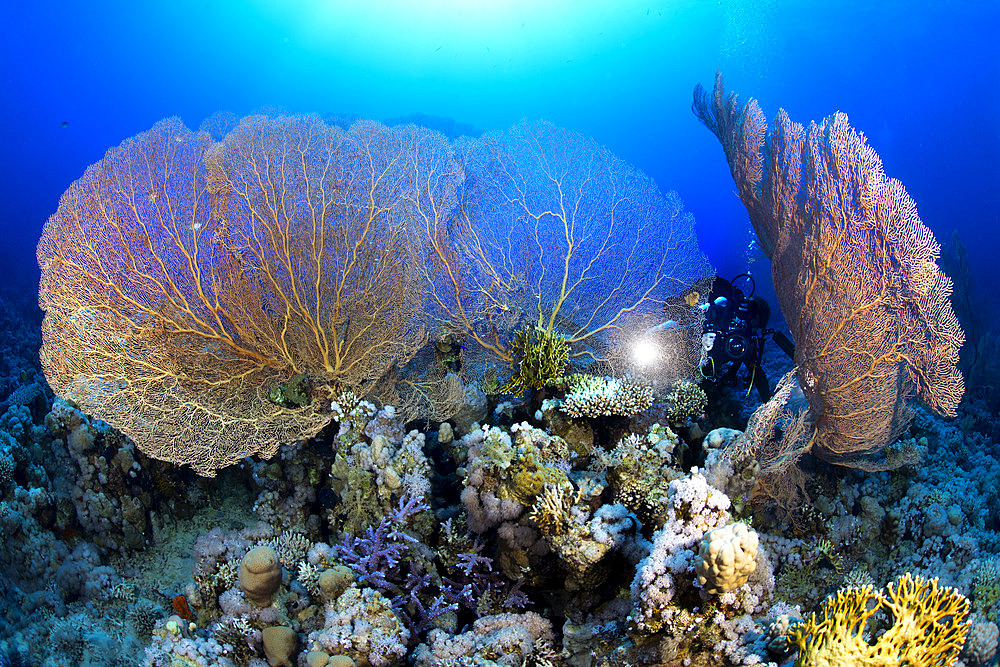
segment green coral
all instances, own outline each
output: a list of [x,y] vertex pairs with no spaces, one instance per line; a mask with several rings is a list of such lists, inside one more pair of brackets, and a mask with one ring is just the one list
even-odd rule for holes
[[302,408],[307,406],[312,402],[309,395],[310,383],[307,374],[301,373],[287,381],[269,389],[268,396],[269,401],[284,408]]
[[435,343],[435,352],[438,364],[449,371],[456,372],[460,370],[462,366],[462,346],[454,332],[445,332],[440,335]]
[[830,540],[824,538],[819,540],[816,546],[817,551],[830,562],[837,574],[843,574],[844,568],[843,559]]
[[651,426],[646,434],[631,433],[621,439],[611,451],[595,450],[595,458],[590,468],[598,472],[608,467],[608,477],[613,489],[613,501],[622,504],[637,514],[644,525],[659,527],[665,520],[666,507],[662,501],[666,497],[670,482],[683,476],[675,467],[674,453],[680,439],[668,428],[657,423]]
[[335,514],[340,520],[340,527],[343,531],[354,534],[361,534],[367,527],[377,524],[383,514],[383,509],[379,501],[374,475],[357,467],[347,465],[339,458],[333,467],[334,490],[340,495],[341,502],[336,507]]
[[986,560],[979,567],[974,578],[972,594],[975,611],[995,623],[997,619],[997,605],[1000,600],[1000,558],[994,557]]
[[512,439],[515,450],[519,452],[525,452],[532,451],[536,452],[541,462],[547,465],[562,461],[568,461],[571,455],[569,446],[565,439],[556,435],[551,435],[545,431],[525,424],[519,424],[513,431]]
[[510,439],[504,432],[497,428],[491,428],[486,434],[480,451],[483,467],[488,469],[505,470],[509,468],[516,455],[513,445]]
[[354,445],[364,440],[364,430],[368,422],[376,413],[374,405],[360,398],[350,390],[345,390],[335,396],[331,406],[332,414],[340,426],[335,446],[335,450],[345,456],[349,455]]
[[580,373],[576,373],[564,378],[568,394],[579,393],[603,392],[608,381],[605,378],[593,375]]
[[557,484],[546,481],[541,492],[537,497],[529,513],[529,517],[539,528],[544,536],[553,537],[566,533],[572,526],[570,511],[574,505],[580,501],[580,493],[574,490],[571,484]]
[[511,346],[516,372],[503,386],[501,392],[521,396],[527,388],[539,389],[553,382],[558,382],[564,374],[569,360],[570,349],[566,338],[561,335],[536,326],[523,329],[515,333]]
[[537,462],[533,452],[529,452],[514,461],[509,482],[502,486],[503,495],[511,496],[524,506],[531,506],[542,491],[546,483],[550,483],[561,486],[570,484],[567,474],[560,469]]
[[480,385],[480,389],[488,396],[494,396],[500,393],[501,389],[501,385],[499,380],[497,368],[490,366],[484,372]]

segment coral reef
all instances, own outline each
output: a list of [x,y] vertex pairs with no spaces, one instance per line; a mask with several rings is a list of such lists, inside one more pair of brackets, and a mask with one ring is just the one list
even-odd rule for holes
[[[192,357],[174,359],[175,385],[117,386],[133,368],[147,348],[135,347],[119,375],[99,374],[109,358],[54,359],[73,331],[118,331],[87,350],[108,350],[147,334],[171,338],[172,325],[233,327],[264,315],[282,320],[289,304],[236,299],[244,288],[221,279],[273,266],[239,243],[218,246],[230,267],[218,274],[185,269],[235,299],[234,320],[213,321],[190,280],[167,288],[187,297],[190,313],[167,299],[133,331],[120,332],[106,307],[63,309],[67,330],[47,329],[45,365],[81,373],[55,380],[89,395],[89,402],[55,397],[45,381],[26,317],[0,302],[0,335],[25,336],[0,363],[0,665],[399,667],[405,665],[561,667],[717,667],[903,663],[985,667],[996,664],[1000,597],[1000,456],[998,419],[983,397],[967,397],[954,419],[915,405],[906,428],[881,450],[888,469],[838,469],[807,453],[795,464],[798,507],[776,508],[774,476],[742,443],[759,422],[721,414],[724,400],[746,407],[723,390],[706,393],[677,368],[640,374],[619,373],[615,335],[625,331],[628,295],[614,292],[614,310],[589,310],[592,283],[544,305],[540,326],[532,299],[558,294],[547,280],[477,283],[485,291],[435,303],[440,329],[403,338],[403,349],[357,358],[361,380],[302,361],[326,345],[298,334],[326,332],[330,351],[363,325],[364,314],[310,328],[314,304],[289,315],[288,357],[241,380],[237,363],[207,380],[249,392],[221,406],[186,382],[206,379],[185,364],[219,349],[178,341]],[[398,279],[449,287],[448,268],[468,266],[470,248],[448,245],[472,237],[434,228],[429,214],[491,204],[489,220],[511,219],[510,199],[452,201],[458,192],[510,192],[511,183],[473,182],[490,150],[497,160],[552,150],[570,137],[545,124],[523,124],[508,134],[449,143],[411,127],[349,126],[298,117],[252,118],[240,124],[218,117],[196,136],[172,120],[115,150],[81,182],[108,189],[115,158],[132,163],[139,148],[196,167],[205,198],[191,229],[131,246],[137,257],[200,246],[232,210],[242,215],[259,187],[248,185],[247,160],[273,169],[289,137],[338,138],[341,160],[363,145],[414,157],[404,137],[429,139],[423,157],[445,163],[411,165],[419,174],[440,173],[443,200],[421,189],[381,192],[416,227],[405,232],[429,254],[413,265],[370,251],[369,266],[409,267]],[[679,307],[696,323],[707,286],[687,284],[705,267],[688,242],[688,221],[677,203],[590,142],[571,147],[625,179],[639,199],[616,203],[629,211],[654,211],[655,230],[623,226],[625,247],[679,231],[681,297],[657,305],[657,318]],[[150,439],[176,437],[177,459],[197,445],[204,475],[147,456]],[[555,162],[576,185],[594,184],[579,203],[603,216],[607,181],[580,179],[580,165]],[[150,191],[129,189],[138,211],[159,211],[168,189],[156,178]],[[482,309],[464,327],[460,310],[485,295],[508,298],[509,311]],[[770,415],[791,437],[815,426],[790,411]],[[117,395],[133,437],[99,418]],[[49,281],[67,270],[50,238],[42,244]],[[242,350],[260,350],[273,329],[241,328]],[[50,233],[82,206],[80,183],[63,202]],[[668,276],[657,256],[649,275],[624,277],[623,287]],[[541,205],[552,195],[532,181],[521,205]],[[151,411],[180,401],[191,414],[167,411],[151,435]],[[498,345],[488,368],[474,349],[475,336]],[[382,309],[379,336],[407,327]],[[787,406],[802,398],[788,380],[775,393]],[[502,361],[519,379],[501,395]],[[305,187],[296,196],[302,206],[324,193]],[[506,175],[526,174],[536,168],[515,160]],[[278,271],[272,297],[294,279]],[[143,408],[131,404],[140,390],[153,392]],[[231,419],[255,421],[219,436]],[[545,141],[530,150],[519,143],[531,135]],[[73,285],[48,285],[62,300]],[[590,251],[603,272],[610,257]],[[136,217],[114,218],[135,232]]]
[[[832,650],[826,638],[835,624],[838,589],[871,591],[865,599],[879,606],[865,626],[890,627],[888,619],[914,619],[939,598],[949,604],[927,631],[942,637],[942,660],[971,667],[995,660],[999,538],[989,508],[1000,485],[1000,463],[963,428],[919,410],[903,446],[923,456],[923,465],[839,477],[819,469],[807,483],[812,503],[785,525],[759,501],[760,467],[723,455],[742,433],[718,428],[695,440],[697,429],[664,427],[670,406],[653,404],[637,415],[569,416],[560,407],[571,386],[550,385],[550,398],[531,416],[531,396],[512,404],[524,420],[407,430],[395,409],[338,393],[331,408],[338,425],[312,441],[283,446],[271,461],[249,461],[209,482],[190,484],[149,459],[111,428],[48,394],[40,414],[13,402],[0,420],[4,537],[0,556],[14,578],[0,649],[15,656],[44,640],[49,661],[85,661],[116,631],[108,619],[126,618],[126,635],[113,652],[121,665],[401,665],[405,664],[660,665],[686,659],[705,665],[815,664]],[[166,577],[142,559],[172,545],[174,527],[197,521],[177,547],[188,565]],[[209,508],[229,493],[245,512],[226,524],[210,509],[202,523],[185,501],[202,497]],[[853,651],[879,645],[848,622],[843,634]],[[902,651],[934,651],[930,642],[898,641],[887,631],[879,640]],[[453,473],[435,472],[443,455],[454,461]],[[978,614],[965,625],[963,595]],[[897,580],[884,594],[873,592],[880,582]],[[736,508],[753,524],[733,521]]]

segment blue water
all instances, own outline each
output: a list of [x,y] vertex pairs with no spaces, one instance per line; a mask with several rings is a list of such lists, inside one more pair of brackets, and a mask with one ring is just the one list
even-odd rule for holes
[[[321,582],[305,562],[329,569],[337,555],[414,616],[400,591],[411,559],[396,528],[389,534],[391,559],[347,535],[378,521],[383,536],[422,511],[421,536],[440,552],[410,571],[406,593],[451,604],[463,626],[480,614],[472,581],[484,598],[506,599],[482,610],[515,609],[525,599],[552,622],[572,665],[589,665],[591,651],[629,648],[629,622],[651,637],[686,633],[644,613],[676,586],[683,593],[665,601],[707,630],[688,634],[683,650],[700,660],[719,660],[723,627],[732,653],[790,665],[794,655],[764,643],[736,614],[751,613],[760,627],[785,635],[789,601],[802,617],[839,587],[867,583],[878,588],[905,572],[955,587],[981,615],[966,649],[980,648],[1000,615],[1000,281],[994,279],[1000,246],[1000,0],[971,2],[749,0],[169,0],[165,2],[0,2],[0,667],[23,664],[135,665],[152,641],[149,666],[165,665],[196,638],[202,647],[233,639],[236,620],[293,625],[301,641],[330,641],[336,623],[322,618],[321,604],[350,599]],[[200,347],[162,344],[175,329],[146,326],[147,339],[129,334],[147,324],[141,308],[131,321],[88,307],[49,317],[40,367],[40,313],[31,309],[40,278],[34,249],[62,194],[110,149],[167,117],[180,117],[192,131],[218,110],[238,117],[264,110],[395,122],[415,119],[450,135],[505,129],[522,120],[549,122],[593,138],[676,193],[695,217],[699,244],[718,274],[753,273],[759,291],[778,313],[769,264],[751,245],[754,236],[718,139],[691,112],[692,91],[722,71],[727,90],[758,99],[769,120],[781,107],[796,123],[819,120],[841,110],[879,153],[886,173],[903,183],[940,243],[950,243],[954,231],[968,248],[969,274],[957,275],[954,303],[969,340],[960,363],[968,389],[956,415],[935,418],[923,409],[886,453],[895,471],[858,473],[827,465],[804,454],[814,443],[763,462],[772,470],[791,460],[779,486],[757,485],[747,458],[727,472],[725,460],[705,454],[709,445],[739,449],[727,425],[746,428],[748,416],[792,364],[771,342],[745,386],[728,393],[705,379],[711,398],[688,387],[670,399],[681,438],[650,422],[667,408],[651,387],[630,385],[646,405],[628,428],[637,432],[615,455],[593,454],[623,435],[621,410],[595,413],[565,451],[543,431],[523,436],[514,470],[546,470],[593,495],[577,495],[574,518],[594,509],[598,530],[615,525],[616,552],[597,568],[570,539],[544,544],[486,465],[510,468],[499,429],[487,445],[472,424],[490,421],[515,433],[511,420],[532,419],[555,433],[553,394],[535,384],[527,399],[496,403],[513,368],[477,367],[474,377],[490,395],[470,392],[475,344],[436,332],[401,381],[441,393],[439,402],[452,409],[447,429],[439,421],[406,422],[389,408],[346,408],[310,385],[309,370],[285,378],[264,363],[256,386],[216,379],[251,375],[204,359],[229,359],[204,342]],[[694,562],[678,558],[701,542],[707,526],[750,518],[762,537],[757,580],[743,576],[743,610],[699,602]],[[176,433],[178,441],[210,449],[259,436],[275,447],[285,434],[274,415],[321,403],[323,421],[337,426],[286,446],[267,463],[244,458],[212,480],[197,480],[187,467],[154,461],[146,455]],[[256,587],[235,577],[251,545],[274,544],[287,555],[285,588],[274,608],[239,607]],[[862,429],[858,447],[883,448],[898,415],[910,415],[893,392],[916,377],[896,375],[897,363],[888,353],[882,392],[855,392],[851,410],[870,396],[876,412],[891,407],[876,433]],[[792,408],[814,410],[822,388],[804,364],[805,394],[789,380],[776,394]],[[649,499],[701,495],[707,510],[687,525]],[[686,342],[688,325],[672,319],[631,332],[639,345],[656,335]],[[811,502],[783,515],[758,511],[754,503],[806,491]],[[104,414],[83,415],[87,407],[54,399],[40,368],[63,395],[105,400],[113,390],[123,398],[103,401]],[[847,328],[862,350],[913,310],[892,311],[891,327]],[[394,475],[361,470],[392,442]],[[182,231],[190,237],[213,221],[214,209],[200,208]],[[159,189],[135,189],[144,211],[164,206]],[[709,307],[694,288],[665,305]],[[435,558],[455,581],[432,581],[423,569]],[[129,424],[138,446],[99,419]],[[350,476],[339,448],[359,443]],[[218,319],[220,330],[240,328],[233,310]],[[443,522],[464,515],[477,537]],[[226,245],[228,266],[242,265],[241,248]],[[545,539],[580,529],[553,522]],[[516,519],[531,530],[497,538]],[[539,465],[531,448],[545,446],[553,460]],[[249,387],[221,398],[202,388]],[[83,377],[86,390],[66,391],[67,378]],[[606,468],[620,477],[568,476]],[[171,350],[195,350],[194,360],[169,358]],[[934,351],[944,357],[957,346],[957,335]],[[401,652],[430,636],[423,625]],[[713,509],[727,493],[733,516]],[[690,469],[702,465],[719,492]],[[594,572],[598,589],[577,595]],[[995,654],[963,665],[997,665]],[[619,267],[601,266],[601,286]],[[478,164],[466,163],[471,193]],[[405,487],[411,504],[386,491]],[[260,577],[274,580],[275,557]],[[255,315],[278,308],[262,300]],[[652,242],[633,253],[644,261]],[[916,368],[934,361],[934,353],[917,360]]]
[[240,115],[271,105],[293,112],[344,113],[384,120],[417,112],[446,117],[484,129],[501,129],[523,118],[544,119],[591,136],[652,176],[663,189],[676,189],[698,221],[700,244],[722,276],[745,270],[749,227],[717,142],[689,112],[693,85],[710,82],[721,69],[731,90],[758,98],[769,118],[781,106],[799,123],[844,110],[877,150],[889,175],[901,179],[919,206],[921,217],[943,244],[956,229],[969,247],[971,264],[988,301],[998,296],[989,278],[1000,233],[1000,56],[994,43],[1000,23],[1000,4],[993,2],[616,2],[436,0],[432,2],[353,2],[313,1],[183,2],[5,3],[0,7],[3,147],[0,198],[3,202],[4,262],[29,283],[36,277],[32,248],[64,189],[107,150],[166,116],[178,115],[192,128],[216,110],[231,110]]

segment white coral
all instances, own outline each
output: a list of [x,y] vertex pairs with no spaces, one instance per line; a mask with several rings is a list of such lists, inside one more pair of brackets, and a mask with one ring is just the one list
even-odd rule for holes
[[571,379],[571,391],[563,400],[559,408],[570,418],[589,417],[598,417],[616,415],[630,417],[650,408],[653,400],[653,392],[650,386],[635,378],[618,379],[609,377],[601,378],[584,376],[585,379],[574,383]]
[[511,664],[542,664],[554,642],[550,621],[533,612],[527,612],[522,614],[507,613],[483,617],[474,622],[471,630],[457,635],[451,635],[440,629],[432,629],[428,636],[428,643],[418,646],[413,655],[413,664],[417,667],[461,667],[467,665],[490,667]]
[[334,601],[326,605],[324,627],[309,634],[308,642],[331,655],[346,655],[359,662],[364,661],[374,667],[380,667],[395,664],[405,655],[410,633],[392,609],[388,600],[374,589],[351,586]]
[[707,531],[726,525],[729,521],[729,499],[724,493],[709,486],[703,477],[694,470],[689,476],[670,482],[666,502],[668,519],[663,527],[653,535],[653,546],[648,556],[639,563],[631,588],[632,596],[637,606],[632,616],[638,629],[647,632],[657,632],[665,621],[665,615],[677,589],[677,577],[688,573],[698,544]]

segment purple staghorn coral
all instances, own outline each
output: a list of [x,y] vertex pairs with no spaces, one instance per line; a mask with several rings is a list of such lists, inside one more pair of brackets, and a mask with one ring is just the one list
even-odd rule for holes
[[394,593],[396,588],[386,575],[401,579],[398,569],[400,559],[410,545],[419,541],[405,532],[404,528],[413,517],[429,508],[419,497],[401,497],[398,507],[382,519],[377,527],[369,527],[361,538],[347,534],[342,543],[335,547],[337,553],[351,569],[357,573],[359,582],[368,584],[384,592]]

